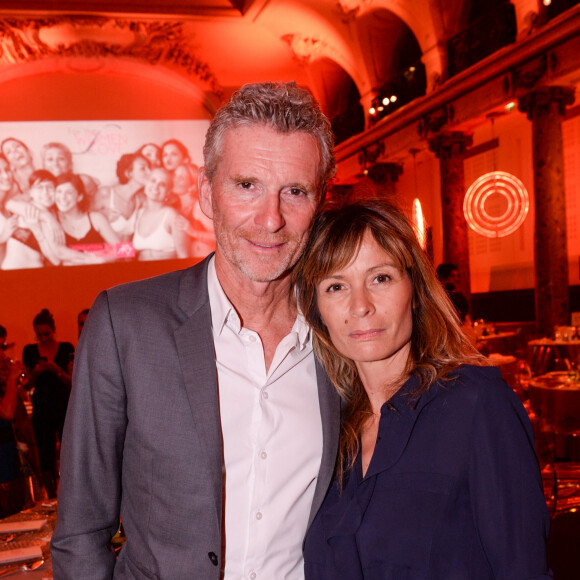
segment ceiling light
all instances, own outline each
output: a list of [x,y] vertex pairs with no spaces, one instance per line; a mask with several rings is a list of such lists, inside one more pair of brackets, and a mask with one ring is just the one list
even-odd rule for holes
[[390,98],[390,102],[393,103],[397,101],[397,97],[396,95],[392,95]]
[[375,115],[376,111],[377,110],[373,107],[372,106],[369,110],[369,114],[374,115]]
[[389,103],[390,102],[388,97],[386,97],[382,99],[382,104],[384,105],[388,105]]
[[511,101],[505,105],[505,109],[508,113],[509,112],[513,111],[516,107],[516,103],[515,101]]

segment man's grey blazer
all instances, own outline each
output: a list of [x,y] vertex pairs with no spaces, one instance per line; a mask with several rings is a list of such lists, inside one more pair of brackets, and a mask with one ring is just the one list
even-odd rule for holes
[[[58,503],[58,520],[51,544],[55,580],[140,579],[219,579],[221,563],[222,495],[222,445],[218,403],[217,377],[207,285],[207,260],[191,268],[117,287],[98,295],[85,325],[75,361],[74,384],[66,420],[61,453],[61,480]],[[340,400],[325,374],[317,362],[317,374],[324,447],[310,521],[321,504],[331,480],[338,445]],[[117,560],[108,545],[118,526],[120,513],[128,539]]]

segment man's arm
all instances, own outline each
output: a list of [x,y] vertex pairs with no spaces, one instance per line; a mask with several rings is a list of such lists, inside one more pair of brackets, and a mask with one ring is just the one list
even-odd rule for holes
[[51,543],[54,576],[60,580],[77,580],[81,578],[112,579],[116,558],[108,543],[118,529],[120,508],[122,455],[127,422],[125,390],[115,336],[110,315],[107,292],[103,292],[97,298],[85,325],[75,360],[72,392],[68,408],[63,438],[57,524]]

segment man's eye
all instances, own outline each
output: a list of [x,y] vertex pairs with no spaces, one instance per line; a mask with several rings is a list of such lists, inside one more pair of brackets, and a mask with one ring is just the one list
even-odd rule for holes
[[290,193],[294,196],[304,195],[305,192],[302,189],[294,187],[295,188],[290,188]]
[[244,189],[249,189],[254,185],[250,182],[244,181],[246,182],[240,182],[240,187],[242,187]]

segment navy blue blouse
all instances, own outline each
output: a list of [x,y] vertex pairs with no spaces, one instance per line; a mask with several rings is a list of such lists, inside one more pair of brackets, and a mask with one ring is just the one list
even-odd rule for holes
[[408,396],[418,382],[412,377],[381,411],[377,442],[366,476],[362,477],[360,454],[340,493],[335,481],[310,528],[305,541],[305,574],[307,580],[440,580],[541,579],[550,578],[546,562],[546,543],[549,521],[531,428],[526,412],[516,395],[503,381],[498,368],[463,366],[453,374],[455,380],[436,383],[414,403]]

